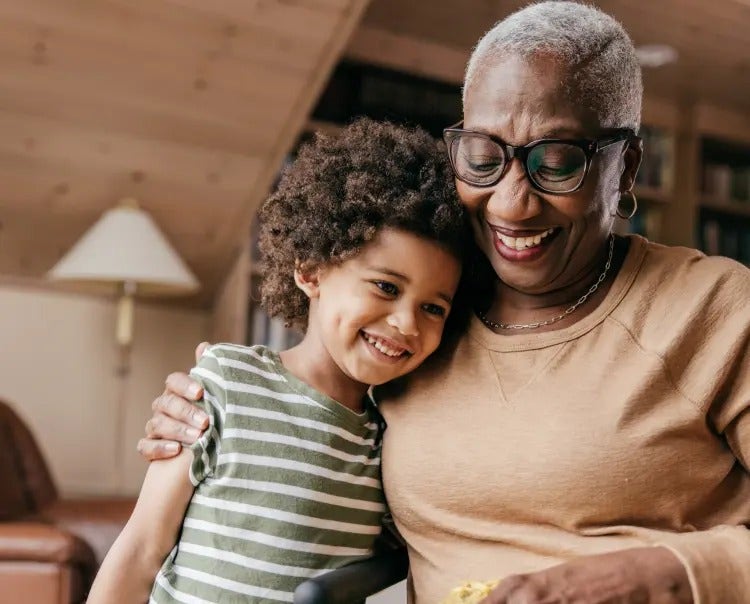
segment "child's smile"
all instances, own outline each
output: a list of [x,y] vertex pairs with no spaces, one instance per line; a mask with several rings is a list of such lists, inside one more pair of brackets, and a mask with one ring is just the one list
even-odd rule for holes
[[369,349],[373,350],[373,354],[379,359],[383,356],[387,360],[394,362],[410,357],[413,353],[407,346],[400,344],[393,339],[375,335],[362,330],[360,333],[363,339],[367,344]]

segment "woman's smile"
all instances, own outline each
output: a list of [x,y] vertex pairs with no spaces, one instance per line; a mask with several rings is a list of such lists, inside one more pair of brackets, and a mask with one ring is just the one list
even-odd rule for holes
[[517,230],[512,230],[494,226],[488,223],[491,232],[494,246],[498,253],[503,259],[513,262],[525,262],[539,259],[551,248],[552,244],[557,238],[562,229],[558,227],[553,227],[545,229]]

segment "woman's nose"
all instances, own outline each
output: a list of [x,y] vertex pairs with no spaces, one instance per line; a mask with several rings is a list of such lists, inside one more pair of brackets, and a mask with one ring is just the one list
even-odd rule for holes
[[506,223],[510,225],[520,223],[536,216],[541,212],[541,199],[529,180],[522,164],[518,158],[514,158],[503,177],[492,187],[486,208],[487,213],[499,222]]

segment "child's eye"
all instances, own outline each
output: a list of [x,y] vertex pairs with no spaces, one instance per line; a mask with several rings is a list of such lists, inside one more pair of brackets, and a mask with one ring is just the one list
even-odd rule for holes
[[443,317],[446,315],[446,309],[440,305],[434,304],[425,304],[422,308],[428,313],[436,316]]
[[399,291],[398,287],[394,284],[386,281],[373,281],[373,284],[384,293],[390,296],[394,296],[398,295]]

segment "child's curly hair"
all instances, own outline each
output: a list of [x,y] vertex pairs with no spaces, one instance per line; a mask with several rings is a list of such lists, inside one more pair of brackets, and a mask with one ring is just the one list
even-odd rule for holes
[[318,133],[311,142],[302,146],[296,160],[283,174],[277,190],[266,200],[260,211],[260,247],[262,254],[261,269],[264,277],[261,291],[262,303],[269,315],[282,317],[288,325],[305,329],[310,301],[294,282],[295,266],[315,267],[325,264],[341,262],[355,255],[385,227],[400,229],[437,242],[461,260],[466,233],[463,212],[457,197],[451,170],[444,147],[420,128],[403,127],[362,117],[334,137]]

